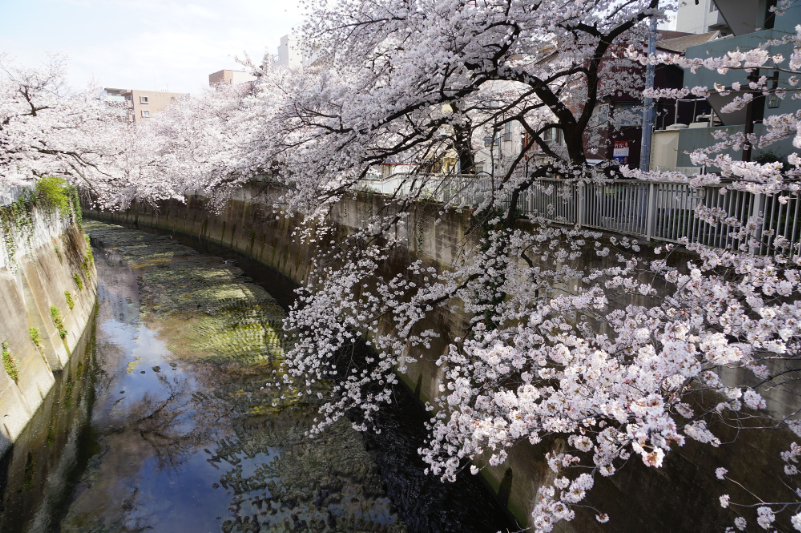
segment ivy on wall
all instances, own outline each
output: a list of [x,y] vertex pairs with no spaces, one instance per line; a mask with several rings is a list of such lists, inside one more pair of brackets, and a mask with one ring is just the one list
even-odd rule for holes
[[57,329],[59,333],[60,338],[63,339],[67,337],[68,332],[65,327],[62,319],[60,310],[55,306],[51,306],[50,309],[51,315],[53,322]]
[[43,177],[36,184],[34,188],[28,190],[18,199],[10,204],[0,207],[0,226],[10,265],[15,265],[14,257],[17,251],[17,242],[14,235],[20,235],[27,239],[29,243],[33,236],[34,224],[33,213],[35,209],[43,210],[47,213],[57,212],[61,217],[71,216],[71,221],[82,228],[82,216],[76,187],[67,183],[64,179],[53,177]]
[[43,350],[43,346],[41,336],[39,330],[36,328],[30,327],[29,332],[32,341],[39,351]]
[[7,342],[3,341],[1,346],[2,348],[2,355],[3,365],[5,370],[9,376],[14,382],[18,382],[19,372],[18,367],[15,359],[10,352]]

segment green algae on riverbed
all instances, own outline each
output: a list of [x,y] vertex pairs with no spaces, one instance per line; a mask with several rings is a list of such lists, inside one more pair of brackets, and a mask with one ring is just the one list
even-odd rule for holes
[[[239,268],[161,237],[89,221],[85,229],[104,252],[102,261],[112,261],[118,252],[135,275],[134,296],[118,297],[115,309],[131,307],[131,298],[136,298],[133,315],[127,323],[112,312],[108,328],[101,326],[108,345],[119,353],[100,362],[102,376],[98,402],[106,411],[97,415],[100,432],[99,453],[91,459],[61,528],[63,532],[204,531],[243,532],[285,531],[356,532],[360,531],[405,532],[361,437],[344,419],[313,438],[306,434],[316,413],[316,405],[298,401],[297,392],[282,382],[282,358],[287,341],[281,326],[284,312],[264,289],[252,283]],[[112,337],[122,331],[136,348],[120,351]],[[324,394],[326,385],[317,383],[314,389]]]
[[203,358],[220,363],[234,361],[249,364],[280,359],[284,352],[284,336],[282,330],[283,310],[264,289],[251,283],[238,267],[223,263],[221,259],[202,255],[163,236],[157,236],[89,221],[86,227],[91,236],[109,247],[120,251],[137,274],[143,320],[147,321],[157,315],[162,322],[172,317],[191,324],[181,340],[188,340],[194,355],[182,348],[180,356]]

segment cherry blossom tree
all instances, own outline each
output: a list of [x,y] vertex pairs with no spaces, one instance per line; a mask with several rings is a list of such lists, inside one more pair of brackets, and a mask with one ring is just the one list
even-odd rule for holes
[[[721,72],[769,67],[795,74],[801,69],[801,30],[779,40],[794,49],[789,59],[768,52],[769,41],[754,50],[696,61],[678,56],[644,57],[636,44],[644,41],[649,16],[660,17],[669,6],[649,0],[581,1],[343,0],[333,3],[311,1],[304,35],[316,62],[296,71],[254,65],[259,80],[246,90],[222,87],[175,105],[136,130],[118,129],[128,148],[104,153],[84,122],[62,138],[57,120],[29,128],[51,108],[48,90],[28,112],[20,83],[3,85],[0,168],[40,175],[73,172],[96,190],[102,203],[119,205],[134,197],[152,200],[175,197],[194,190],[229,191],[261,174],[281,192],[280,208],[307,216],[296,237],[320,244],[313,271],[285,325],[298,340],[287,356],[285,377],[307,395],[318,380],[333,381],[334,390],[321,409],[316,432],[350,412],[357,428],[369,430],[375,412],[392,399],[391,387],[417,354],[431,347],[440,333],[428,322],[434,313],[457,309],[468,317],[463,330],[437,359],[444,376],[432,413],[427,444],[421,451],[430,473],[450,481],[462,469],[504,464],[513,445],[562,439],[567,447],[543,458],[554,475],[539,491],[530,524],[533,531],[551,531],[558,522],[572,520],[593,486],[634,460],[654,469],[670,463],[671,449],[687,444],[725,446],[719,428],[733,429],[741,439],[758,430],[801,434],[796,410],[777,414],[764,391],[794,383],[799,370],[801,254],[786,235],[760,235],[760,214],[746,221],[699,201],[694,213],[703,221],[729,227],[734,246],[715,249],[696,242],[660,246],[646,254],[637,240],[556,224],[535,215],[521,225],[520,200],[527,190],[550,187],[543,179],[557,177],[588,184],[620,176],[687,182],[692,188],[725,183],[724,193],[738,190],[787,198],[798,193],[797,176],[801,161],[794,153],[787,172],[780,164],[733,160],[724,150],[767,145],[790,137],[801,148],[797,114],[775,115],[766,121],[767,133],[722,135],[716,145],[692,155],[711,172],[694,176],[626,170],[609,161],[589,166],[584,145],[603,86],[631,93],[639,82],[622,67],[650,61]],[[443,179],[425,172],[437,161],[456,156],[463,172],[473,172],[480,139],[512,123],[527,134],[519,153],[493,166],[483,203],[472,207],[473,226],[452,266],[441,269],[413,260],[398,273],[391,267],[403,253],[416,207]],[[722,482],[739,486],[749,499],[741,501],[722,491],[719,504],[738,509],[732,528],[771,528],[779,521],[801,530],[797,462],[801,451],[789,436],[775,479],[785,498],[764,497],[749,488],[745,474],[723,464],[715,472]],[[366,175],[389,157],[415,164],[420,170],[398,178],[395,194],[355,232],[339,243],[324,218],[338,201],[364,187]],[[765,93],[794,99],[794,86],[774,88],[760,76],[730,106],[734,109]],[[656,99],[744,89],[720,85],[646,93]],[[365,336],[375,352],[362,362],[342,355],[358,336]],[[546,133],[559,129],[566,143],[557,146]],[[453,201],[436,206],[435,211],[465,208]],[[598,508],[597,521],[615,520]],[[601,78],[604,63],[616,65]],[[767,243],[768,255],[753,253]]]
[[254,105],[253,89],[247,85],[238,86],[220,84],[195,95],[178,100],[153,117],[136,125],[132,132],[132,143],[125,153],[126,160],[123,164],[118,158],[117,165],[125,171],[130,188],[114,200],[116,205],[123,206],[134,198],[152,202],[174,197],[183,198],[184,194],[203,190],[211,191],[221,200],[229,197],[226,193],[264,173],[250,154],[251,140],[258,131],[250,125],[253,115],[249,109]]
[[219,86],[170,106],[157,119],[134,123],[130,121],[125,103],[104,100],[100,88],[92,87],[76,92],[66,84],[67,60],[63,55],[53,55],[39,68],[23,67],[0,55],[0,181],[11,184],[29,184],[43,176],[63,177],[78,185],[99,205],[106,208],[122,208],[135,198],[151,202],[173,198],[182,198],[187,191],[222,186],[244,175],[251,179],[258,169],[238,168],[236,164],[250,161],[240,147],[249,146],[243,136],[252,129],[239,123],[250,116],[244,112],[248,91],[230,86]]
[[51,55],[46,63],[37,68],[22,67],[14,63],[10,58],[0,55],[0,180],[7,183],[29,183],[45,175],[63,177],[105,196],[120,187],[121,175],[115,158],[127,147],[129,129],[124,110],[101,101],[99,88],[90,88],[81,92],[72,92],[65,82],[67,62],[63,55]]
[[[411,209],[439,179],[421,172],[405,176],[393,201],[343,244],[323,249],[286,325],[299,337],[288,357],[288,378],[304,389],[318,380],[335,380],[335,395],[322,407],[319,429],[350,412],[358,413],[357,428],[367,429],[380,404],[390,402],[395,376],[440,334],[427,323],[435,310],[457,307],[471,317],[462,336],[452,340],[438,362],[445,372],[423,455],[431,473],[449,481],[460,469],[502,464],[515,444],[563,437],[568,449],[545,457],[555,480],[540,489],[531,522],[534,531],[551,531],[557,522],[571,520],[598,478],[611,476],[632,459],[658,469],[688,440],[715,447],[723,445],[715,427],[736,428],[746,439],[748,431],[788,430],[801,434],[796,411],[772,418],[763,391],[795,379],[799,354],[799,254],[784,235],[771,240],[769,256],[757,255],[759,217],[744,222],[700,202],[695,212],[703,221],[730,226],[736,245],[724,250],[684,241],[690,259],[671,244],[654,250],[654,258],[642,254],[641,243],[533,218],[531,229],[518,226],[520,194],[552,176],[599,182],[620,173],[644,179],[684,181],[695,187],[724,182],[728,189],[780,195],[796,194],[795,171],[783,172],[780,165],[735,161],[714,152],[748,143],[768,143],[797,134],[798,116],[771,117],[765,137],[734,135],[692,157],[716,172],[695,176],[629,171],[609,162],[588,166],[583,141],[599,96],[599,71],[603,59],[657,62],[717,70],[772,66],[797,71],[796,51],[788,62],[761,49],[700,61],[674,56],[647,58],[633,48],[627,58],[614,57],[610,46],[642,41],[648,16],[661,16],[655,2],[563,2],[357,1],[312,4],[306,33],[318,63],[293,74],[261,68],[261,97],[268,105],[252,119],[261,133],[251,139],[255,167],[281,169],[273,178],[287,189],[284,207],[305,212],[313,222],[298,237],[328,243],[329,231],[321,219],[337,200],[359,188],[373,166],[392,156],[419,163],[465,152],[465,132],[469,130],[473,152],[484,132],[509,122],[520,124],[529,139],[518,156],[494,169],[488,198],[474,210],[475,230],[450,269],[438,269],[416,261],[399,274],[387,267],[408,233]],[[801,530],[797,475],[798,446],[789,442],[777,480],[787,487],[786,499],[735,502],[721,493],[721,505],[742,505],[733,527],[743,529],[749,521],[769,530],[779,512]],[[376,354],[360,363],[342,359],[342,351],[357,335],[366,335]],[[732,88],[718,87],[647,93],[652,97],[702,96]],[[554,126],[563,132],[565,147],[552,146],[543,133]],[[772,91],[762,78],[752,83],[750,91]],[[717,477],[748,487],[721,467]],[[745,105],[754,93],[748,93],[731,106]],[[527,160],[532,148],[540,151],[535,164]],[[798,47],[797,34],[782,40]],[[597,520],[611,519],[600,508]]]
[[[264,113],[262,143],[256,145],[266,167],[277,163],[286,179],[297,185],[296,201],[316,206],[319,192],[332,198],[358,185],[372,167],[391,157],[418,164],[421,169],[451,153],[457,154],[464,172],[472,172],[471,156],[477,140],[513,122],[526,133],[526,148],[496,171],[499,189],[519,192],[528,188],[533,180],[555,170],[569,170],[586,162],[582,140],[599,98],[599,71],[612,43],[622,38],[643,40],[645,28],[640,22],[655,11],[656,2],[592,3],[566,7],[561,3],[486,2],[437,1],[408,3],[387,1],[381,2],[310,6],[311,17],[305,28],[308,48],[315,53],[316,63],[293,76],[265,67],[261,77],[268,105]],[[533,147],[546,157],[533,176],[524,172],[526,153]],[[545,134],[555,127],[561,131],[565,147],[556,147]],[[411,176],[406,186],[420,192],[423,178]],[[628,82],[616,88],[626,90]]]

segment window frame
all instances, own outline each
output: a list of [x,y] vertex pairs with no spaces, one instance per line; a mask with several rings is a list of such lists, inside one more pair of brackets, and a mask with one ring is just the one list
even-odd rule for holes
[[508,142],[512,141],[512,126],[511,122],[508,122],[504,124],[503,136],[503,140],[504,142]]

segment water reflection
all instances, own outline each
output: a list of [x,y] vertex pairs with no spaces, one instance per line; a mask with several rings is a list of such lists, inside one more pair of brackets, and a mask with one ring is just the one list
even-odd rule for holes
[[[282,310],[264,289],[252,283],[238,267],[208,255],[203,255],[168,238],[95,223],[86,224],[95,248],[99,282],[96,324],[85,340],[86,349],[77,350],[46,404],[3,462],[0,478],[4,479],[0,531],[128,532],[151,531],[177,532],[354,531],[404,532],[408,529],[387,493],[387,481],[395,502],[401,501],[415,531],[494,531],[505,526],[498,513],[486,512],[474,489],[422,482],[417,465],[401,465],[416,459],[415,443],[403,429],[403,414],[395,424],[394,443],[383,447],[393,455],[378,467],[362,436],[344,420],[314,438],[305,436],[318,406],[299,402],[295,392],[281,383],[281,358],[286,342],[281,330]],[[449,500],[460,489],[470,498],[452,506]],[[405,493],[423,494],[424,498],[408,502]]]
[[[128,532],[139,531],[197,532],[204,531],[405,531],[385,494],[359,435],[345,425],[334,428],[322,438],[311,440],[305,436],[314,407],[294,402],[291,389],[263,386],[278,374],[283,346],[280,328],[281,310],[266,292],[251,283],[238,268],[156,236],[88,224],[96,249],[99,282],[96,330],[88,349],[77,351],[42,411],[5,460],[2,531]],[[39,497],[41,487],[54,487]]]

